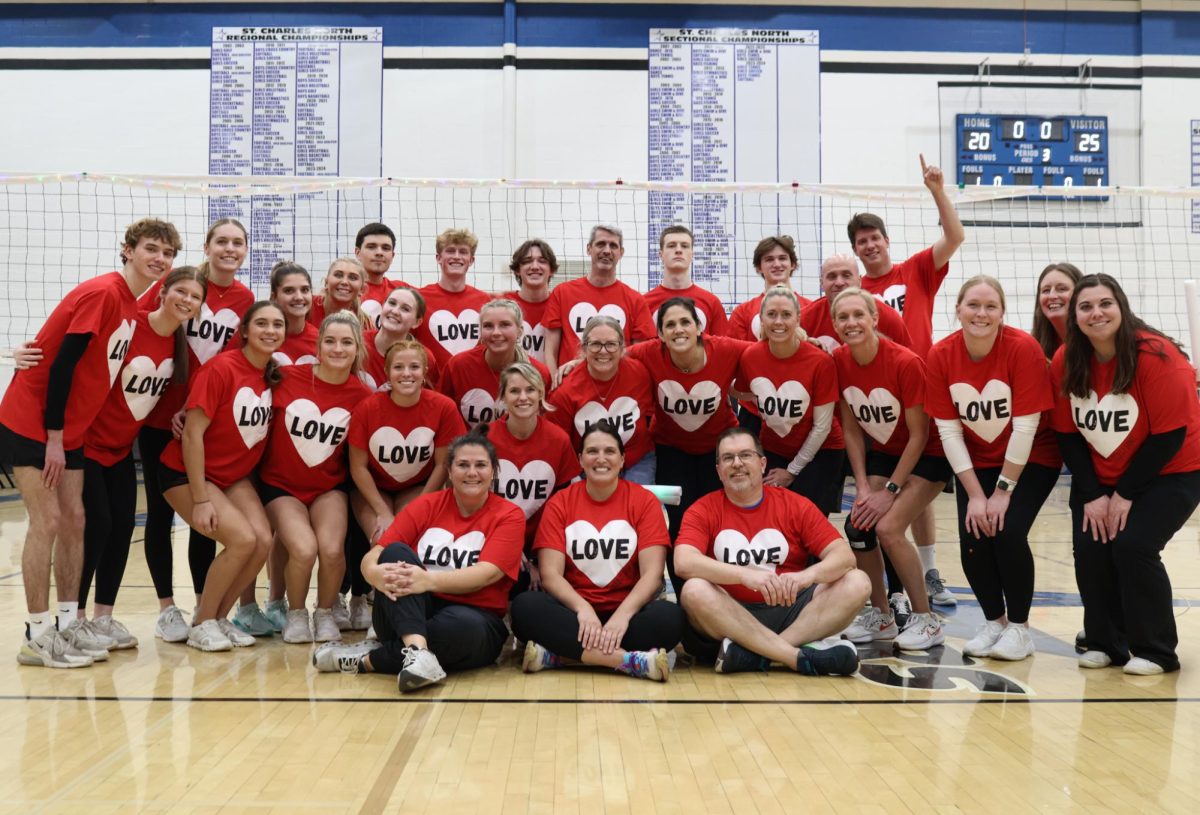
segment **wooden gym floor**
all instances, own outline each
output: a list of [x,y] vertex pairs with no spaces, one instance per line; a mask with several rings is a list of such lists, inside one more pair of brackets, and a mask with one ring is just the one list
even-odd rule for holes
[[[1166,550],[1181,638],[1182,672],[1158,677],[1127,677],[1117,669],[1078,670],[1071,642],[1082,621],[1071,562],[1065,488],[1059,485],[1034,528],[1038,591],[1033,616],[1038,654],[1021,664],[963,658],[960,648],[982,620],[958,565],[951,495],[938,497],[939,568],[961,602],[947,619],[947,645],[923,657],[864,647],[861,674],[851,678],[804,678],[783,670],[723,677],[701,667],[681,667],[664,686],[596,670],[563,670],[523,676],[516,654],[506,653],[499,668],[453,676],[440,687],[401,698],[390,677],[315,673],[308,648],[271,640],[227,654],[205,654],[153,638],[157,606],[137,533],[117,613],[142,643],[89,670],[61,671],[22,667],[15,660],[25,615],[20,560],[26,514],[15,492],[0,492],[0,608],[9,618],[0,679],[0,813],[99,813],[504,812],[588,813],[963,812],[1200,812],[1200,590],[1200,525],[1193,519]],[[183,528],[179,528],[175,562],[179,605],[191,605]]]

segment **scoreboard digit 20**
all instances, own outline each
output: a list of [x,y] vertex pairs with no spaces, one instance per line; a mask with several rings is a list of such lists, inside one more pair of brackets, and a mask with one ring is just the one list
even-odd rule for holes
[[992,114],[958,114],[956,118],[957,182],[963,186],[986,185],[1021,185],[1050,187],[1103,186],[1108,185],[1108,116],[1056,116],[1046,117]]

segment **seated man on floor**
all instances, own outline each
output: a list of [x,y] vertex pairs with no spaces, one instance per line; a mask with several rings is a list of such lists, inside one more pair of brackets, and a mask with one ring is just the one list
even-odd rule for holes
[[773,661],[807,675],[852,675],[858,666],[856,646],[836,637],[852,620],[871,590],[868,576],[856,568],[851,548],[817,508],[806,499],[786,489],[762,485],[766,462],[759,440],[744,428],[736,427],[723,432],[716,449],[716,465],[723,488],[697,501],[685,514],[674,550],[676,570],[685,581],[680,599],[690,626],[683,639],[685,649],[700,660],[713,662],[720,673],[767,669]]

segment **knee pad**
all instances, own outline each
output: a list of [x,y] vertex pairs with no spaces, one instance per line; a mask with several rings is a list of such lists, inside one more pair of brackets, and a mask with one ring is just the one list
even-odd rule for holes
[[852,523],[848,515],[844,525],[844,530],[848,541],[852,549],[856,552],[867,552],[876,549],[878,545],[877,537],[874,530],[863,530],[855,527]]

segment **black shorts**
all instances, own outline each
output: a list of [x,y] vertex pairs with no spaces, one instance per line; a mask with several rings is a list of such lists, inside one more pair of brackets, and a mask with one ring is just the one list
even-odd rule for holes
[[163,493],[173,488],[188,484],[188,478],[187,474],[169,467],[160,461],[157,468],[158,482],[159,489]]
[[[6,425],[0,424],[0,442],[8,452],[13,467],[32,467],[42,471],[45,465],[45,443],[26,437],[11,430]],[[65,451],[66,470],[82,470],[84,466],[83,446]]]
[[[937,456],[921,455],[911,473],[933,483],[949,482],[953,476],[952,470],[946,458]],[[872,451],[867,454],[866,465],[868,475],[890,478],[901,458],[880,452]]]
[[[809,587],[799,594],[795,603],[790,606],[775,606],[759,603],[742,603],[743,607],[761,624],[775,633],[781,633],[797,619],[805,607],[811,602],[816,589],[815,585]],[[682,642],[685,651],[698,661],[708,663],[715,663],[722,641],[713,639],[694,629],[690,622],[684,626]]]
[[[844,449],[822,449],[794,480],[789,489],[794,492],[807,498],[825,515],[841,512],[844,487],[844,479],[843,470],[846,459]],[[786,468],[791,460],[772,451],[765,451],[769,468]]]

